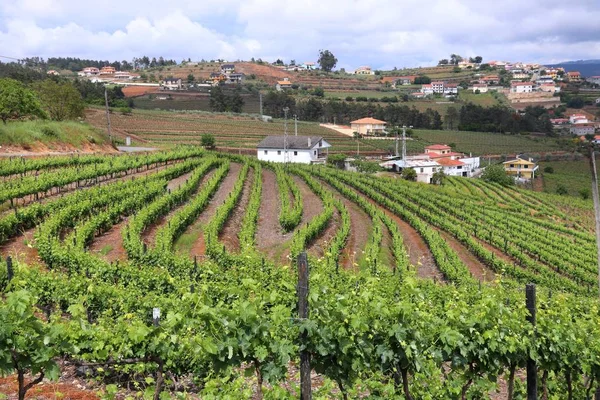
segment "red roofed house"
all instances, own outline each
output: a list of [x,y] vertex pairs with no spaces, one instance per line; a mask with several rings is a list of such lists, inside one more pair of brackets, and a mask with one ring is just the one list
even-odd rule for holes
[[361,135],[380,135],[385,133],[385,126],[386,122],[369,117],[356,120],[351,122],[351,129]]
[[500,80],[499,76],[495,75],[490,75],[486,76],[483,76],[485,77],[479,79],[479,83],[488,84],[498,84]]
[[442,154],[447,154],[452,152],[452,151],[451,147],[446,145],[440,144],[433,144],[435,145],[426,146],[425,149],[425,154],[433,153]]
[[533,83],[531,82],[512,82],[511,85],[510,92],[513,93],[531,93],[533,90]]
[[567,72],[567,77],[570,82],[580,82],[581,80],[581,76],[580,72],[576,71],[569,71],[571,72]]
[[110,66],[105,66],[100,69],[100,74],[113,74],[117,71],[116,70],[114,67]]
[[435,144],[425,147],[425,153],[421,155],[413,156],[418,159],[422,159],[425,155],[430,160],[437,162],[442,167],[444,174],[451,176],[456,176],[471,177],[473,173],[480,165],[480,157],[467,157],[464,153],[453,152],[451,146],[440,144]]
[[593,143],[596,144],[600,144],[600,135],[596,135],[595,137],[594,135]]
[[276,85],[276,89],[277,91],[281,91],[285,89],[289,89],[292,88],[292,84],[289,80],[288,78],[284,78],[284,80],[280,81],[278,81]]
[[481,84],[479,83],[477,84],[473,84],[472,89],[474,93],[478,91],[480,92],[478,93],[484,93],[488,92],[488,85],[484,83],[485,84]]

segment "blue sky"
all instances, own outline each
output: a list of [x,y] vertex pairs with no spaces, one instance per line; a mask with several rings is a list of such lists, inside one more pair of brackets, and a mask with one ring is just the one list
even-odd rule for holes
[[68,56],[97,59],[121,60],[143,55],[192,60],[223,58],[231,61],[253,57],[271,61],[281,58],[287,61],[294,59],[298,62],[316,60],[319,49],[330,49],[339,58],[338,67],[349,69],[368,64],[376,69],[430,65],[452,53],[468,56],[480,55],[487,61],[494,59],[549,63],[575,59],[600,58],[600,0],[529,0],[360,0],[234,0],[172,0],[168,2],[155,0],[106,0],[102,2],[83,2],[79,0],[17,0],[0,2],[0,48],[3,56]]

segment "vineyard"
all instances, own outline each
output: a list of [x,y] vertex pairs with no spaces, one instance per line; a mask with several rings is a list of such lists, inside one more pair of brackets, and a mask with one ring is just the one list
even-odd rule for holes
[[[0,161],[0,366],[0,392],[9,391],[19,398],[48,392],[49,379],[64,382],[67,371],[75,371],[81,391],[66,397],[74,399],[125,398],[280,399],[300,397],[300,354],[309,354],[314,398],[449,399],[525,399],[524,369],[529,358],[537,362],[540,393],[548,399],[591,399],[600,384],[600,314],[591,202],[575,199],[560,203],[552,195],[462,178],[447,178],[441,187],[408,182],[391,175],[377,176],[347,172],[324,166],[278,165],[258,162],[255,158],[207,151],[189,145],[160,153],[8,160]],[[537,323],[528,323],[524,284],[537,284]],[[307,253],[309,274],[307,285],[299,284],[298,265]],[[302,316],[297,292],[308,291],[308,316]]]

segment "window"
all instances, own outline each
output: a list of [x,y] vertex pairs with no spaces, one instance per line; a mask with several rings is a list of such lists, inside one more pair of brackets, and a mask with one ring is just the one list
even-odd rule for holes
[[277,153],[277,155],[281,155],[281,150],[278,150]]
[[514,164],[510,164],[510,168],[514,168]]
[[268,151],[266,150],[264,150],[264,155],[267,155],[268,153]]
[[530,166],[527,165],[522,166],[526,169]]
[[420,172],[423,173],[424,172],[424,168],[420,168]]
[[314,153],[315,157],[317,155],[317,151],[315,149]]
[[294,156],[297,156],[298,154],[298,152],[296,151],[294,151]]

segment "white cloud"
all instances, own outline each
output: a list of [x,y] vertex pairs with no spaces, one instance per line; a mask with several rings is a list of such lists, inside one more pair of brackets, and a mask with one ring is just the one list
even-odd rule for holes
[[454,53],[470,56],[480,55],[487,59],[502,59],[545,62],[596,57],[600,52],[600,4],[595,0],[575,0],[565,3],[561,0],[506,0],[502,2],[487,0],[310,0],[246,0],[242,2],[234,0],[177,0],[166,3],[156,0],[104,1],[100,6],[72,0],[24,0],[0,3],[0,48],[10,56],[72,56],[84,58],[119,60],[141,55],[199,59],[224,58],[232,60],[249,58],[315,60],[319,49],[330,49],[338,58],[340,67],[352,68],[366,63],[376,68],[395,66],[412,66],[429,64]]

